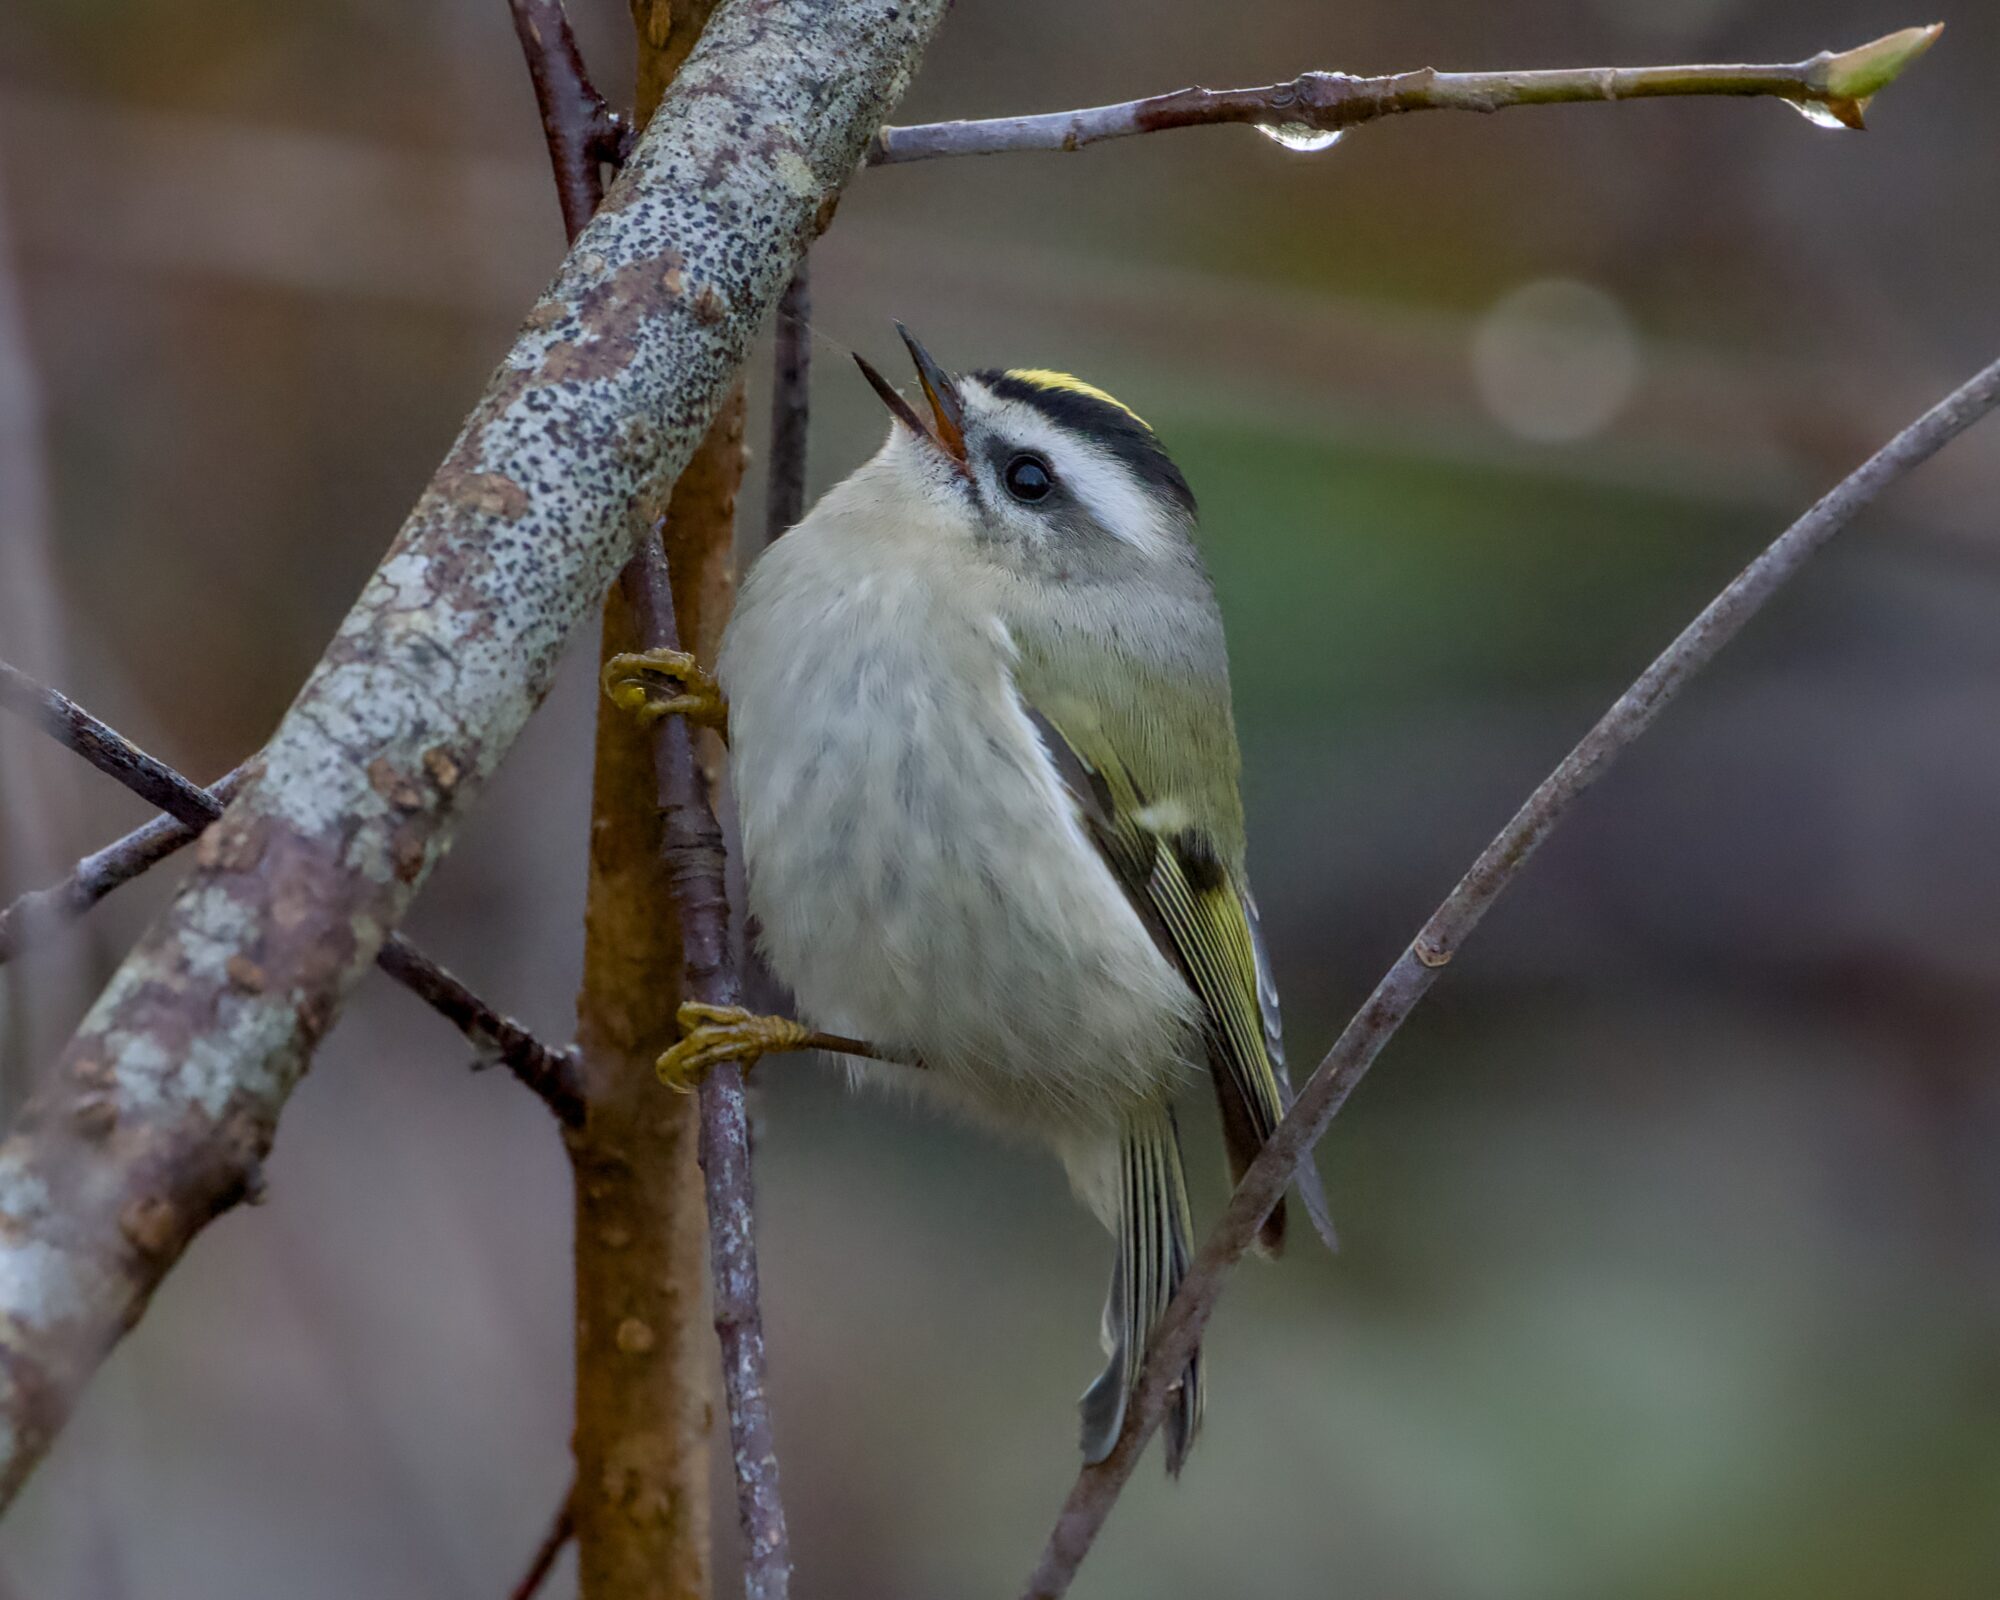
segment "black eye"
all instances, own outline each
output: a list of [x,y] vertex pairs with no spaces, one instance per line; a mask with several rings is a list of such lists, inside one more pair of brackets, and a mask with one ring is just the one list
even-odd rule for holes
[[1003,480],[1008,491],[1015,499],[1025,502],[1035,502],[1044,498],[1053,486],[1053,479],[1047,465],[1040,457],[1030,454],[1022,454],[1011,459],[1004,469]]

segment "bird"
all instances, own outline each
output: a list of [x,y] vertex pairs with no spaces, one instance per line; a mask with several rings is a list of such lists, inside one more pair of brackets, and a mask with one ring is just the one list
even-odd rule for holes
[[[1107,1364],[1079,1401],[1082,1454],[1096,1463],[1116,1444],[1157,1324],[1190,1267],[1193,1229],[1176,1122],[1178,1091],[1205,1071],[1212,1082],[1232,1182],[1240,1177],[1291,1103],[1277,998],[1246,867],[1240,768],[1221,615],[1197,544],[1195,495],[1150,425],[1106,390],[1054,368],[946,372],[899,322],[926,410],[921,413],[858,354],[860,370],[893,417],[884,445],[749,565],[712,674],[684,653],[619,656],[606,669],[607,688],[637,708],[664,677],[678,692],[652,709],[682,712],[725,730],[750,912],[764,961],[794,998],[796,1018],[689,1003],[661,1076],[685,1089],[717,1061],[815,1045],[844,1053],[855,1081],[876,1083],[1053,1150],[1075,1193],[1112,1233],[1116,1253],[1100,1330]],[[1203,1379],[1198,1349],[1175,1381],[1164,1425],[1167,1469],[1177,1478],[1202,1422]],[[1308,1155],[1293,1179],[1318,1234],[1335,1248],[1325,1197]],[[1275,1256],[1287,1230],[1282,1199],[1259,1229],[1259,1253]]]

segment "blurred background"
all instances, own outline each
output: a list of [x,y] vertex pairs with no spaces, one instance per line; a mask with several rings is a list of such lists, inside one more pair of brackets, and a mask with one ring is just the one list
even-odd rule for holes
[[[1208,1432],[1181,1485],[1143,1469],[1076,1590],[1092,1597],[1357,1595],[1402,1600],[1969,1597],[2000,1593],[2000,526],[2000,429],[1990,424],[1925,469],[1820,559],[1579,810],[1386,1055],[1320,1151],[1347,1248],[1242,1271],[1213,1324]],[[2000,350],[1999,11],[1960,0],[1942,42],[1853,134],[1819,131],[1776,102],[1666,102],[1399,119],[1309,156],[1233,128],[861,175],[815,258],[814,488],[850,471],[884,430],[842,347],[893,362],[897,316],[949,363],[1072,367],[1151,418],[1195,484],[1233,645],[1254,855],[1297,1062],[1310,1062],[1488,836],[1609,699],[1737,567],[1875,443]],[[11,0],[0,38],[0,647],[196,777],[220,774],[263,740],[437,460],[562,248],[532,100],[502,0]],[[543,1111],[396,988],[369,979],[290,1108],[269,1168],[270,1198],[202,1236],[0,1531],[1,1592],[42,1600],[500,1596],[517,1577],[568,1478],[568,1173]],[[1091,1375],[1107,1245],[1044,1160],[840,1091],[804,1064],[759,1080],[761,1223],[775,1403],[804,1595],[904,1600],[1014,1593],[1072,1474],[1073,1398]],[[1036,110],[1300,72],[1796,58],[1934,18],[1864,0],[1518,0],[1517,4],[960,0],[898,120]],[[550,1038],[567,1038],[578,977],[592,663],[583,646],[416,911],[424,945]],[[43,882],[144,812],[79,762],[0,723],[0,898]],[[17,1102],[176,876],[163,869],[0,977],[5,1095]],[[600,83],[631,79],[623,4],[571,0]],[[1221,1203],[1220,1154],[1200,1107],[1197,1210]]]

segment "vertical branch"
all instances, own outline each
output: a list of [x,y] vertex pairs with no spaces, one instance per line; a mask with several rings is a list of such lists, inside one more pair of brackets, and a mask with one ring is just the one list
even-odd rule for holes
[[[583,976],[577,1022],[588,1115],[568,1141],[574,1179],[575,1395],[573,1522],[578,1544],[581,1600],[702,1600],[709,1592],[709,1342],[703,1314],[706,1263],[695,1102],[666,1093],[656,1081],[652,1061],[673,1033],[677,998],[670,978],[681,958],[644,731],[634,719],[598,697]],[[644,647],[630,607],[615,588],[606,605],[600,637],[606,654]]]
[[646,126],[716,8],[717,0],[629,0],[638,43],[634,122],[640,128]]
[[[651,758],[641,728],[600,697],[597,709],[583,979],[578,1001],[581,1080],[588,1114],[567,1138],[574,1182],[575,1480],[522,1586],[532,1593],[566,1539],[577,1539],[582,1600],[703,1600],[710,1592],[708,1457],[710,1372],[701,1315],[704,1287],[698,1117],[693,1103],[662,1094],[651,1061],[674,1031],[675,989],[665,980],[681,963],[681,942],[660,835]],[[572,243],[603,199],[602,162],[616,157],[617,124],[588,78],[560,0],[509,0],[534,87],[566,231]],[[736,485],[726,469],[742,452],[717,451],[712,433],[677,484],[669,519],[698,529],[719,523],[726,551]],[[600,630],[603,655],[644,647],[631,603],[616,589],[607,597]],[[642,96],[641,116],[650,119],[668,79],[662,75]],[[719,432],[740,414],[740,391],[724,407]]]
[[[695,1600],[710,1593],[708,1458],[710,1365],[702,1312],[706,1279],[700,1157],[706,1140],[697,1103],[662,1092],[651,1064],[674,1033],[679,993],[668,977],[686,964],[674,873],[664,853],[655,768],[645,729],[602,700],[597,715],[584,975],[578,1013],[589,1117],[569,1141],[575,1184],[576,1477],[570,1500],[584,1600]],[[683,630],[696,649],[712,655],[728,608],[735,499],[742,471],[742,391],[737,387],[674,487],[665,518]],[[640,47],[636,119],[643,127],[699,34],[711,5],[679,1],[633,6]],[[606,598],[601,629],[601,657],[652,645],[628,577]],[[542,96],[559,187],[566,166]],[[557,70],[576,60],[573,43],[556,51]]]
[[808,440],[811,338],[810,311],[809,257],[802,259],[778,305],[774,328],[773,387],[765,543],[770,544],[801,519],[805,508]]
[[[725,1062],[708,1075],[700,1090],[700,1158],[707,1186],[715,1329],[720,1343],[741,1527],[745,1542],[745,1593],[749,1600],[784,1600],[789,1586],[789,1548],[767,1390],[755,1240],[748,1124],[743,1074],[737,1063]],[[653,729],[653,760],[663,826],[662,852],[677,889],[684,962],[682,992],[690,999],[726,1007],[741,1003],[741,985],[730,938],[723,841],[699,766],[692,729],[682,718],[666,718]],[[664,546],[685,559],[676,565],[650,539],[621,578],[622,597],[633,610],[648,649],[681,649],[677,615],[687,615],[690,582],[681,575],[715,549],[711,543],[690,548],[669,519]],[[740,432],[735,460],[740,477]]]

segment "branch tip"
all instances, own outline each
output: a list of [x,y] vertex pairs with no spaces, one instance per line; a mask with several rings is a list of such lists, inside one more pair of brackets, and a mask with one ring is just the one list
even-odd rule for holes
[[1946,26],[1941,22],[1925,26],[1906,28],[1845,52],[1820,57],[1814,75],[1830,107],[1846,101],[1862,105],[1897,78],[1915,61],[1934,45]]

